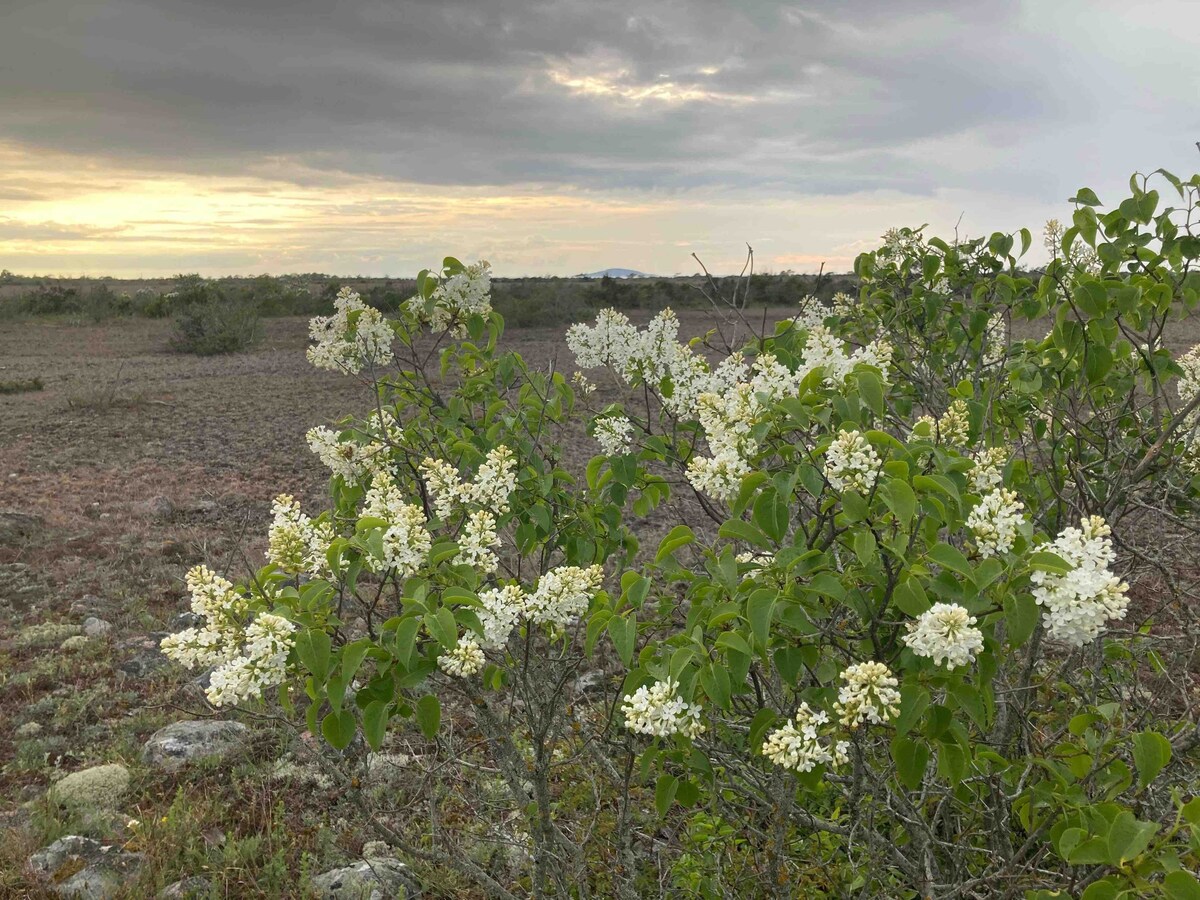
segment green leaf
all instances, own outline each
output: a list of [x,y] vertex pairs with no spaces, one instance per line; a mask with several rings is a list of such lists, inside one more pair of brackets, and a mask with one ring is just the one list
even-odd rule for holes
[[636,637],[636,616],[632,611],[626,616],[615,616],[609,620],[607,626],[609,635],[624,665],[628,667],[631,663]]
[[1037,624],[1039,616],[1039,607],[1031,594],[1020,593],[1008,596],[1004,601],[1005,620],[1007,624],[1007,642],[1014,648],[1022,646],[1031,636]]
[[861,370],[855,374],[861,397],[870,409],[878,416],[882,416],[884,412],[884,397],[882,385],[878,375],[873,371]]
[[372,750],[378,751],[382,745],[388,722],[390,707],[390,702],[385,700],[374,700],[366,706],[363,712],[363,733],[365,739]]
[[349,746],[355,734],[356,724],[353,714],[348,710],[342,710],[338,712],[332,712],[326,715],[321,723],[321,731],[327,742],[336,749],[342,750]]
[[932,560],[945,568],[964,576],[969,580],[974,578],[970,564],[964,555],[956,548],[944,542],[939,542],[930,548],[927,555]]
[[296,639],[297,654],[302,665],[315,676],[318,682],[324,682],[329,674],[331,653],[331,641],[329,635],[322,631],[315,629],[309,629],[299,634]]
[[1200,881],[1190,873],[1179,869],[1164,876],[1163,884],[1166,894],[1171,900],[1200,900]]
[[754,504],[752,515],[753,522],[768,536],[776,542],[782,541],[786,535],[789,521],[788,506],[773,487],[767,487],[759,494]]
[[716,640],[715,646],[719,648],[726,648],[736,653],[749,657],[753,655],[749,646],[741,635],[736,632],[726,631],[720,634]]
[[884,500],[900,525],[907,528],[915,514],[917,503],[915,494],[910,486],[905,482],[898,479],[888,479],[882,489]]
[[917,617],[929,610],[932,605],[927,596],[921,583],[914,577],[910,577],[906,580],[897,585],[893,592],[892,596],[896,606],[903,612],[910,616]]
[[426,738],[433,739],[439,730],[441,717],[441,708],[437,697],[433,694],[426,694],[417,699],[416,706],[416,718],[420,729]]
[[1095,882],[1088,886],[1080,896],[1080,900],[1116,900],[1119,896],[1121,891],[1120,887],[1107,879]]
[[918,684],[908,683],[902,686],[900,690],[901,698],[900,713],[895,722],[895,727],[899,735],[904,735],[914,726],[929,705],[931,698],[928,690]]
[[431,636],[446,650],[452,649],[457,644],[457,624],[452,613],[448,608],[442,607],[434,614],[427,614],[424,618],[424,623]]
[[892,757],[897,767],[897,774],[902,784],[910,790],[916,790],[923,780],[929,758],[929,749],[925,744],[898,734],[891,742]]
[[731,698],[731,685],[728,672],[725,666],[709,662],[700,671],[701,685],[707,696],[720,708],[728,709]]
[[1147,847],[1159,827],[1157,823],[1137,820],[1133,813],[1127,810],[1120,813],[1113,822],[1107,835],[1108,862],[1113,865],[1120,865],[1139,856]]
[[747,601],[747,617],[756,641],[765,650],[768,643],[771,619],[778,595],[776,591],[768,589],[760,589],[753,592]]
[[1171,743],[1161,734],[1148,730],[1136,734],[1133,739],[1134,744],[1133,755],[1138,774],[1139,787],[1145,788],[1170,761],[1172,754]]
[[364,638],[346,645],[342,650],[341,657],[341,677],[348,684],[352,681],[360,666],[362,661],[371,645],[371,640]]
[[722,524],[718,532],[720,536],[728,539],[743,541],[762,548],[770,548],[772,544],[770,538],[754,525],[739,519],[731,519]]
[[678,778],[672,775],[666,774],[660,776],[656,784],[655,797],[655,806],[660,816],[664,815],[674,801],[679,785]]
[[695,540],[695,536],[691,528],[686,525],[677,525],[661,540],[654,562],[660,562],[680,547],[690,544]]

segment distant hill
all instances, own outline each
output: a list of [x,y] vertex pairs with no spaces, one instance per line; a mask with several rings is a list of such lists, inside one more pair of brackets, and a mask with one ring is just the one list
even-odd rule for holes
[[580,274],[579,278],[597,279],[605,277],[618,278],[642,278],[655,277],[648,274],[635,270],[624,268],[608,268],[596,272]]

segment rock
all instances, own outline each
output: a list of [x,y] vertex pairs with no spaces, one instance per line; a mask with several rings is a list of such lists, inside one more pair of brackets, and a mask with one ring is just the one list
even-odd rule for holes
[[84,900],[104,900],[118,895],[133,878],[142,860],[142,854],[121,851],[118,847],[76,835],[71,835],[62,838],[31,856],[28,861],[28,869],[34,876],[50,883],[55,893],[65,897],[80,898]]
[[159,900],[183,900],[183,898],[192,898],[196,900],[207,897],[210,893],[212,886],[210,881],[202,876],[191,876],[168,885],[161,890],[158,895]]
[[20,738],[32,738],[37,736],[43,731],[43,726],[39,723],[35,721],[31,721],[23,724],[16,729],[15,735]]
[[113,626],[105,620],[94,616],[88,616],[83,623],[83,632],[87,637],[96,638],[105,636],[111,631]]
[[175,615],[171,620],[170,625],[174,632],[182,631],[187,628],[199,626],[203,620],[203,617],[191,611],[185,611]]
[[145,512],[148,517],[155,521],[162,522],[170,521],[175,515],[176,509],[174,503],[168,498],[164,496],[156,496],[145,504]]
[[183,506],[183,510],[186,514],[194,516],[211,516],[216,514],[219,510],[219,504],[215,501],[207,499],[200,499],[188,502]]
[[176,722],[161,729],[151,736],[144,747],[143,756],[147,762],[169,772],[173,772],[196,761],[204,759],[222,759],[239,749],[248,735],[250,729],[238,722],[215,720],[197,720]]
[[161,554],[168,559],[175,561],[187,561],[190,557],[190,553],[187,546],[182,542],[175,540],[165,540],[161,546]]
[[576,694],[600,693],[604,691],[610,680],[608,675],[603,671],[598,670],[583,673],[574,681],[574,690]]
[[20,544],[30,539],[45,527],[45,520],[41,517],[24,513],[9,509],[0,510],[0,545],[11,544]]
[[136,678],[148,678],[170,667],[170,661],[159,651],[144,651],[133,656],[119,664],[118,670],[125,675]]
[[130,774],[126,766],[116,763],[93,767],[69,774],[50,788],[49,795],[53,801],[65,806],[80,807],[110,807],[127,792],[130,781]]
[[378,857],[362,860],[353,865],[331,870],[314,877],[311,882],[315,895],[323,900],[391,900],[396,897],[406,897],[419,894],[420,889],[408,866],[396,859],[387,857]]
[[101,600],[98,596],[89,593],[72,602],[70,609],[70,614],[74,617],[82,617],[91,616],[101,609],[103,605]]

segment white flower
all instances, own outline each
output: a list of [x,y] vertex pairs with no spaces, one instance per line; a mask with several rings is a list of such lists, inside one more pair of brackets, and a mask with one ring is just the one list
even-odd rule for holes
[[974,627],[977,620],[964,608],[956,604],[938,603],[921,615],[915,623],[909,623],[909,631],[903,639],[916,655],[932,659],[935,665],[945,662],[947,670],[968,665],[983,648],[983,636],[981,631]]
[[668,737],[678,733],[693,739],[705,731],[705,726],[700,720],[700,708],[696,705],[685,702],[677,695],[678,683],[671,679],[648,686],[642,685],[634,694],[626,696],[622,704],[622,711],[627,729],[636,733],[659,737]]
[[975,461],[975,466],[969,474],[972,492],[982,495],[1001,485],[1003,480],[1002,471],[1009,455],[1009,450],[1004,447],[993,447],[986,449],[979,454]]
[[832,741],[827,733],[823,735],[818,727],[828,725],[829,717],[824,711],[814,711],[803,701],[794,717],[769,734],[762,747],[763,755],[775,764],[796,772],[809,772],[819,764],[840,765],[846,761],[847,744],[843,741]]
[[951,403],[947,410],[937,422],[937,435],[941,443],[951,447],[961,447],[967,444],[970,436],[970,417],[968,405],[963,400],[959,399]]
[[876,724],[881,724],[899,715],[900,694],[897,689],[898,682],[885,664],[873,661],[848,666],[841,674],[844,685],[840,688],[838,700],[835,706],[843,726],[854,729],[864,721]]
[[1011,550],[1018,530],[1025,520],[1020,514],[1023,507],[1015,492],[1001,487],[985,495],[971,511],[966,520],[966,525],[973,533],[980,556],[987,557],[1004,554]]
[[1049,637],[1076,647],[1081,646],[1095,639],[1109,620],[1124,619],[1128,603],[1128,585],[1114,576],[1109,567],[1116,558],[1110,538],[1111,530],[1102,517],[1093,516],[1082,519],[1080,528],[1067,527],[1046,549],[1056,554],[1074,567],[1072,571],[1063,575],[1037,570],[1032,573],[1034,600],[1046,609]]
[[568,566],[555,568],[542,575],[534,592],[528,595],[525,602],[526,612],[533,621],[539,623],[549,623],[560,626],[568,624],[586,612],[592,598],[598,591],[603,578],[602,568],[597,564],[586,568]]
[[287,658],[293,645],[294,624],[285,618],[267,613],[258,615],[246,629],[244,654],[224,663],[211,673],[206,695],[210,703],[216,706],[232,705],[261,695],[263,690],[281,683],[286,677]]
[[471,638],[461,637],[454,648],[438,657],[438,664],[441,669],[448,674],[455,677],[469,677],[479,672],[484,667],[486,660],[482,649],[477,641]]
[[491,649],[501,649],[507,642],[511,633],[526,612],[527,605],[525,596],[520,586],[515,584],[497,588],[490,588],[479,593],[481,604],[478,614],[483,631],[482,646]]
[[981,357],[982,363],[986,366],[994,365],[1004,360],[1008,349],[1008,327],[1003,309],[992,314],[988,321],[983,339],[984,341]]
[[372,556],[367,558],[368,566],[375,571],[394,569],[400,578],[411,576],[425,560],[432,543],[422,508],[406,502],[393,481],[386,475],[380,474],[375,476],[365,498],[363,516],[383,519],[386,524],[382,537],[382,557],[377,559]]
[[335,300],[335,314],[327,317],[314,317],[310,322],[310,336],[315,343],[307,351],[308,360],[316,367],[346,373],[356,373],[368,366],[384,365],[393,359],[392,343],[394,338],[393,329],[379,311],[364,304],[358,294],[349,288],[342,288]]
[[460,552],[453,559],[453,564],[476,566],[481,572],[490,573],[497,569],[499,561],[492,548],[499,546],[495,517],[485,510],[477,510],[468,516],[463,530],[459,537]]
[[431,294],[429,307],[421,297],[415,296],[408,301],[409,310],[429,323],[431,329],[436,332],[450,332],[459,338],[466,333],[466,318],[472,314],[487,315],[491,312],[490,283],[490,265],[485,259],[464,268],[440,283]]
[[611,415],[596,419],[594,425],[594,436],[606,456],[615,456],[627,453],[631,444],[632,424],[628,418],[624,416]]
[[291,495],[281,494],[275,499],[272,510],[274,518],[269,529],[267,559],[287,572],[322,574],[327,572],[328,567],[325,555],[334,536],[332,527],[326,523],[314,523],[311,518],[302,512],[299,504]]
[[858,431],[851,430],[839,432],[826,452],[824,473],[835,490],[844,491],[851,489],[864,493],[869,492],[875,483],[881,463],[879,456],[864,436]]

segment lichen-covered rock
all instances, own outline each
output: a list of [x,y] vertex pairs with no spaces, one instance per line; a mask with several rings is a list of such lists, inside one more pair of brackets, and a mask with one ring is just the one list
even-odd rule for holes
[[191,876],[168,885],[161,890],[158,895],[159,900],[197,900],[208,896],[212,887],[211,882],[203,876]]
[[83,623],[83,632],[87,637],[96,638],[106,636],[112,629],[111,623],[95,616],[88,616]]
[[61,896],[86,900],[105,900],[116,895],[134,878],[142,860],[141,854],[124,852],[119,847],[76,835],[69,835],[30,856],[27,866],[31,874],[51,885],[53,891]]
[[38,516],[20,512],[9,509],[0,510],[0,545],[22,543],[30,539],[45,527],[45,520]]
[[380,857],[361,860],[353,865],[331,870],[314,877],[311,883],[315,896],[324,900],[390,900],[417,895],[420,890],[407,865],[394,858]]
[[74,635],[63,641],[59,649],[68,652],[74,652],[82,649],[88,646],[89,640],[85,635]]
[[114,763],[93,767],[69,774],[51,787],[50,798],[58,804],[74,807],[111,807],[124,796],[128,789],[130,781],[130,773],[124,765]]
[[16,643],[19,647],[28,648],[57,645],[69,637],[80,634],[81,630],[79,626],[68,623],[54,623],[46,622],[25,627],[17,634]]
[[236,722],[212,720],[198,720],[176,722],[161,729],[151,736],[145,745],[143,755],[147,762],[169,772],[177,771],[185,766],[202,759],[222,759],[241,748],[249,732],[245,725]]

